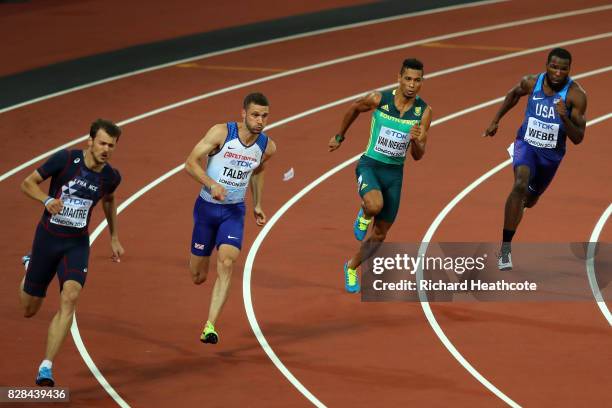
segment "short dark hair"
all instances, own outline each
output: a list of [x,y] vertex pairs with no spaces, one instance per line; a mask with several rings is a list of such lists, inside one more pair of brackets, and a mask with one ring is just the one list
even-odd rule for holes
[[102,129],[110,136],[117,139],[118,142],[120,136],[122,132],[120,128],[116,124],[111,121],[99,118],[100,119],[95,120],[91,125],[89,134],[92,139],[95,139],[98,131]]
[[424,75],[424,68],[423,64],[420,60],[413,58],[409,58],[404,60],[402,66],[400,70],[400,76],[404,71],[405,69],[409,69],[420,70]]
[[269,104],[268,100],[266,96],[259,92],[255,92],[247,95],[244,99],[243,104],[243,108],[246,110],[251,103],[262,106],[269,106]]
[[563,48],[555,48],[550,51],[550,52],[547,59],[547,64],[551,62],[552,57],[557,57],[561,59],[569,60],[570,65],[571,65],[572,59],[571,53],[567,50]]

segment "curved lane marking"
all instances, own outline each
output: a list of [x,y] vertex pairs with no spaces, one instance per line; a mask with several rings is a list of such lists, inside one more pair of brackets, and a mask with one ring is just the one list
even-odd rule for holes
[[[158,114],[215,96],[232,91],[269,81],[349,61],[365,58],[384,53],[424,44],[433,41],[437,41],[518,26],[600,11],[612,8],[612,4],[609,5],[544,16],[489,26],[437,36],[365,52],[302,67],[276,74],[233,85],[228,87],[209,92],[165,106],[156,109],[118,122],[119,126],[127,125]],[[0,183],[20,171],[60,150],[81,142],[87,139],[89,135],[84,135],[37,156],[0,175]],[[540,51],[543,46],[536,49],[531,49],[510,54],[503,55],[463,66],[462,70],[476,66],[501,61],[511,57],[520,56]],[[587,41],[592,41],[610,37],[612,33],[608,32],[575,40],[576,42],[566,41],[561,44],[570,45]],[[553,44],[545,47],[555,46],[559,44]]]
[[[283,374],[288,378],[290,382],[312,402],[318,406],[325,406],[315,398],[286,368],[271,349],[257,323],[251,301],[250,285],[245,289],[246,282],[250,283],[252,266],[257,250],[271,227],[289,207],[299,200],[305,194],[327,178],[356,161],[361,155],[357,155],[332,169],[317,179],[306,187],[279,209],[264,227],[254,242],[249,252],[245,266],[243,281],[245,308],[252,329],[265,352]],[[75,313],[75,317],[71,330],[72,337],[84,361],[96,379],[110,396],[122,407],[130,407],[107,381],[98,368],[89,354],[80,335]],[[183,169],[183,163],[145,186],[131,196],[118,207],[118,214],[147,192]],[[355,98],[362,93],[355,95],[318,108],[309,110],[277,122],[269,126],[267,130],[312,114]],[[465,109],[432,122],[432,127],[446,121],[500,102],[502,97]],[[105,219],[99,224],[90,237],[90,246],[99,235],[107,226]],[[612,70],[611,66],[575,76],[576,79]],[[433,72],[429,77],[440,76],[439,72]],[[517,55],[509,54],[508,58],[512,58]],[[552,46],[545,46],[540,48],[549,48]],[[251,263],[247,270],[249,259]],[[571,41],[574,42],[582,40],[580,39]],[[257,243],[257,249],[253,250]],[[388,85],[382,88],[388,88]]]

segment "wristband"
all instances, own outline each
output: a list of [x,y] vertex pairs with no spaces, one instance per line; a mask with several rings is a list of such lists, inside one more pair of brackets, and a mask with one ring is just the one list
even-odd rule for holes
[[344,136],[340,134],[336,134],[335,137],[336,142],[341,143],[345,140],[345,137]]
[[48,203],[49,203],[54,200],[54,198],[49,196],[49,197],[46,198],[43,202],[44,206],[46,207]]

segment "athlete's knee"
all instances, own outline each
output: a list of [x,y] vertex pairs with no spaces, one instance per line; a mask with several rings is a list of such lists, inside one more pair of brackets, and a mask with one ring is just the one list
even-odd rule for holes
[[29,305],[24,305],[23,310],[24,314],[23,314],[25,318],[30,318],[36,315],[39,309],[40,309],[40,305],[32,304],[27,304]]
[[228,257],[221,257],[220,255],[218,262],[224,269],[231,271],[235,262],[235,261],[232,257],[226,256]]
[[383,207],[383,202],[381,198],[375,197],[374,198],[364,197],[363,203],[364,205],[364,211],[366,215],[371,216],[375,216],[380,213]]
[[37,313],[40,308],[42,304],[43,298],[36,297],[26,293],[23,287],[23,280],[20,286],[19,294],[23,312],[24,317],[27,318],[33,317]]
[[524,207],[527,208],[531,208],[535,206],[538,201],[539,197],[539,196],[528,194],[524,202]]
[[512,190],[512,194],[516,194],[521,196],[525,196],[527,194],[528,190],[528,180],[522,179],[523,178],[519,178],[514,182]]
[[220,255],[217,261],[218,266],[217,271],[219,278],[229,280],[231,277],[235,260],[233,257],[227,256],[222,256]]
[[192,258],[189,263],[189,268],[191,273],[193,284],[199,285],[205,282],[207,278],[208,272],[208,259],[204,260],[204,259],[198,261]]
[[205,282],[207,278],[207,270],[201,266],[191,265],[190,265],[190,269],[193,283],[197,285],[199,285]]
[[199,285],[203,284],[206,281],[207,277],[205,274],[197,273],[192,273],[192,280],[194,284]]
[[80,293],[80,289],[81,289],[80,285],[76,284],[72,285],[73,284],[64,284],[61,294],[61,307],[64,309],[74,309],[78,300]]

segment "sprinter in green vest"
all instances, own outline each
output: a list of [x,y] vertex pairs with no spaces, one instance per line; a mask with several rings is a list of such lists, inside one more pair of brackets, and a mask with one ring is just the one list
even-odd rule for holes
[[[392,90],[381,92],[373,92],[353,102],[344,116],[339,131],[329,142],[329,152],[338,149],[344,140],[348,129],[360,113],[373,111],[372,115],[369,140],[366,151],[360,159],[356,169],[358,192],[362,199],[361,206],[354,224],[354,234],[357,240],[362,242],[358,252],[344,265],[345,285],[346,290],[351,293],[359,292],[360,286],[356,270],[384,240],[396,217],[400,203],[403,174],[403,165],[408,151],[415,160],[420,160],[424,155],[428,132],[432,117],[431,107],[418,96],[423,80],[423,65],[418,59],[407,59],[403,62],[398,78],[398,86]],[[364,242],[370,224],[374,225]]]

